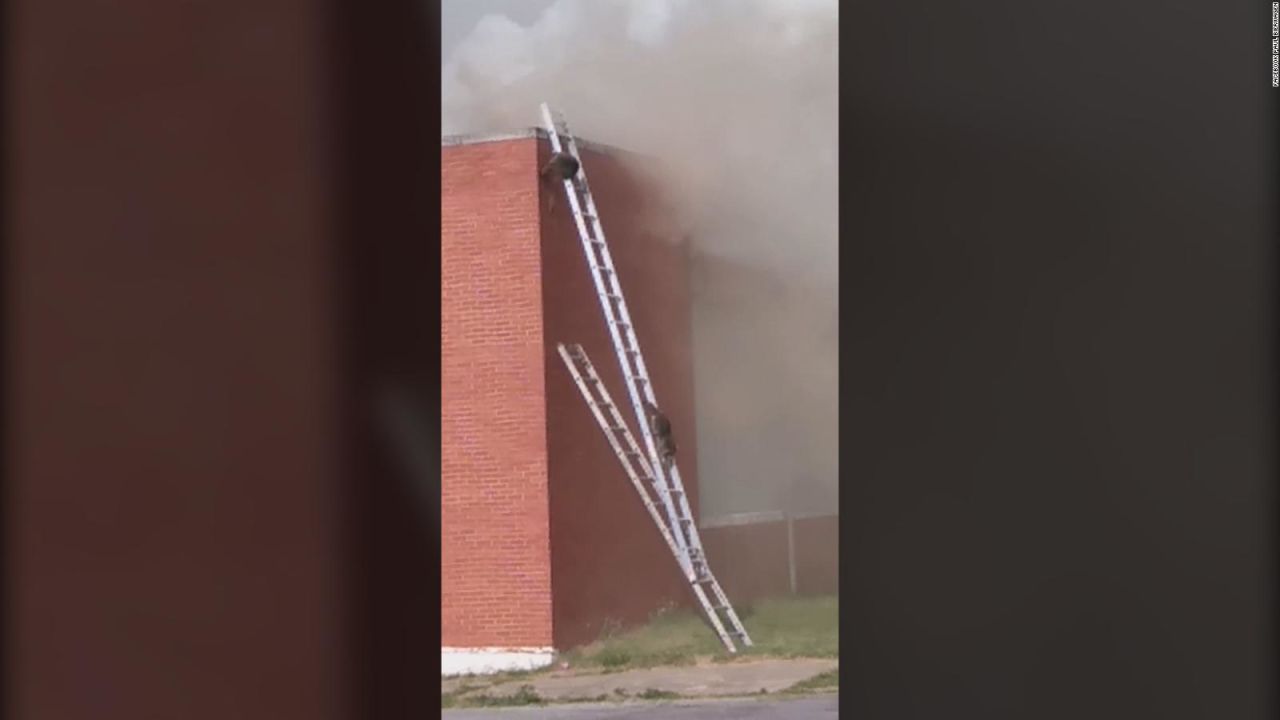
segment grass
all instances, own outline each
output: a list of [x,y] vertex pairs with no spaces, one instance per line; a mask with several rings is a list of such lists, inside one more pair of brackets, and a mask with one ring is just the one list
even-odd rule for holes
[[542,705],[547,701],[537,694],[533,687],[529,685],[524,685],[519,688],[516,693],[505,695],[492,695],[482,692],[463,696],[474,688],[462,688],[442,696],[442,709],[469,707],[502,707]]
[[565,657],[574,668],[595,668],[611,671],[644,667],[686,665],[707,657],[719,661],[730,661],[742,657],[838,657],[838,599],[833,596],[803,598],[784,597],[761,601],[749,607],[740,607],[739,612],[755,646],[736,655],[729,655],[701,617],[691,611],[678,610],[662,613],[647,625],[627,632],[611,634],[592,644],[571,652]]
[[[803,598],[781,597],[736,607],[755,645],[735,655],[728,654],[700,615],[688,610],[673,610],[660,613],[647,625],[624,632],[611,629],[597,642],[570,652],[564,657],[574,669],[601,670],[608,672],[647,667],[688,665],[703,660],[730,662],[740,658],[783,657],[838,658],[838,599],[833,596]],[[442,708],[535,706],[548,703],[530,685],[521,685],[515,693],[491,694],[487,688],[544,674],[546,670],[510,672],[466,679],[452,691],[442,696]],[[556,703],[606,702],[631,699],[654,700],[675,699],[678,694],[650,688],[633,696],[619,690],[612,696],[557,698]],[[838,671],[831,671],[800,682],[783,692],[796,693],[838,689]]]
[[[549,700],[540,696],[532,686],[524,685],[519,688],[516,693],[495,695],[484,692],[468,694],[475,690],[475,686],[462,688],[442,696],[442,709],[538,706],[549,704]],[[602,703],[623,701],[632,698],[624,691],[615,691],[614,695],[602,694],[595,696],[571,697],[562,697],[554,699],[556,704]],[[675,693],[653,689],[649,689],[633,697],[648,700],[672,699],[680,697]]]
[[803,598],[777,598],[757,603],[742,619],[755,645],[748,654],[783,657],[839,658],[838,599],[835,595]]

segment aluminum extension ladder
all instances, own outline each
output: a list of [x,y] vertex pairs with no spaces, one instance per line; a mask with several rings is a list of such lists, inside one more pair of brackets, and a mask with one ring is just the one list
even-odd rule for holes
[[[658,404],[586,176],[576,141],[562,117],[557,121],[547,104],[543,103],[541,110],[553,152],[566,152],[578,161],[579,168],[575,177],[564,180],[565,190],[596,291],[641,433],[648,451],[647,474],[666,513],[667,522],[662,524],[660,515],[655,521],[672,539],[673,552],[707,617],[729,651],[737,652],[734,636],[747,648],[752,644],[747,632],[708,565],[677,465],[673,461],[668,471],[661,460],[643,402]],[[605,400],[618,421],[612,425],[600,414],[597,419],[616,452],[621,446],[613,438],[619,424],[630,435],[584,353],[578,348],[577,355],[560,352],[575,379],[596,377],[594,384],[579,382],[589,406],[596,407]],[[617,453],[625,468],[630,467],[627,454]],[[709,587],[716,602],[708,601],[704,586]],[[584,365],[580,371],[574,364],[580,357]],[[604,394],[599,398],[593,396],[596,387]],[[721,613],[730,629],[725,629]],[[632,437],[629,445],[637,445]]]
[[[718,636],[730,652],[737,652],[733,637],[739,638],[744,646],[751,646],[751,641],[720,585],[705,563],[693,563],[688,554],[678,546],[675,535],[663,520],[648,489],[652,487],[656,496],[661,497],[661,484],[651,471],[652,465],[647,461],[587,355],[580,345],[558,344],[558,351],[592,413],[681,568],[694,593]],[[692,517],[680,516],[682,525],[693,527]],[[714,601],[708,598],[704,586],[710,588]]]

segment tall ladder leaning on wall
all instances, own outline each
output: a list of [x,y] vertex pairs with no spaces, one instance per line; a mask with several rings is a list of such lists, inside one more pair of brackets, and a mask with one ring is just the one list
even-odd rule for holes
[[[593,198],[576,141],[562,115],[558,119],[545,102],[540,109],[553,152],[567,152],[579,162],[577,175],[563,182],[594,285],[649,458],[641,467],[668,516],[665,529],[660,515],[650,507],[651,512],[707,618],[729,652],[737,652],[736,638],[744,648],[752,645],[750,637],[709,566],[676,463],[672,461],[669,471],[664,467],[644,409],[644,400],[659,407]],[[573,346],[571,352],[561,346],[561,355],[597,421],[648,507],[650,502],[643,484],[633,471],[627,454],[639,450],[581,347]],[[611,425],[605,415],[597,410],[611,411],[621,428]],[[630,443],[626,449],[614,438],[617,433]],[[603,395],[594,396],[596,386]]]

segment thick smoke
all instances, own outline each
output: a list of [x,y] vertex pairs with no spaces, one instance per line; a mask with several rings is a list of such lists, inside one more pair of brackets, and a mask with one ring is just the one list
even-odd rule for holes
[[559,0],[528,28],[494,14],[483,19],[446,62],[443,79],[443,127],[445,134],[503,131],[540,124],[538,106],[544,100],[564,110],[576,134],[656,159],[645,171],[662,183],[675,219],[690,236],[702,267],[695,275],[695,336],[703,515],[779,509],[796,511],[834,509],[837,468],[837,4],[835,0]]

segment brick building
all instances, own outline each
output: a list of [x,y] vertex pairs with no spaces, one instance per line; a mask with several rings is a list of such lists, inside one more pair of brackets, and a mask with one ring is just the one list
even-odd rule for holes
[[[442,451],[442,664],[445,674],[549,663],[554,652],[596,639],[604,628],[641,622],[664,603],[687,604],[687,591],[675,564],[556,353],[557,342],[581,342],[617,400],[626,394],[570,213],[560,187],[552,210],[536,173],[551,151],[540,130],[501,135],[445,138],[442,149],[441,317]],[[683,459],[697,458],[687,243],[652,230],[653,195],[627,167],[625,152],[583,142],[583,157],[658,397],[677,430]],[[697,463],[688,459],[680,466],[693,503],[697,501]]]

